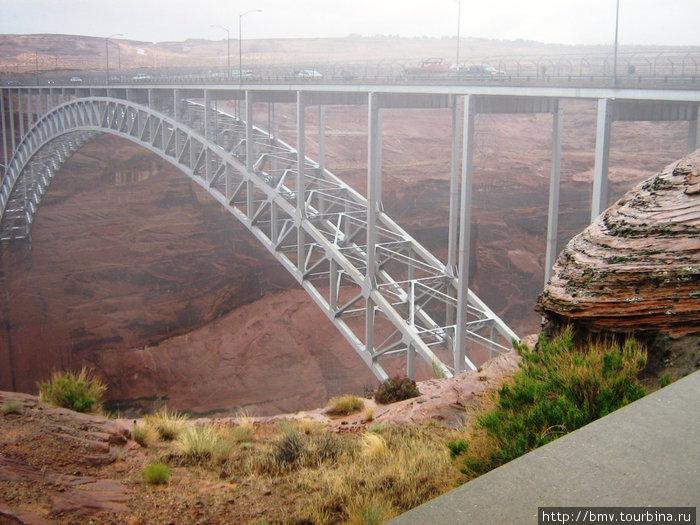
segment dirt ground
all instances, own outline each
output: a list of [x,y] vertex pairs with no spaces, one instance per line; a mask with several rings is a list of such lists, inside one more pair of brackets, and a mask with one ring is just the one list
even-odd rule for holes
[[[0,415],[0,523],[28,525],[90,523],[110,524],[229,523],[263,523],[282,519],[296,500],[308,496],[280,477],[266,476],[233,477],[209,468],[181,465],[171,458],[165,460],[173,465],[171,481],[165,485],[149,485],[143,481],[142,472],[148,463],[164,457],[164,445],[142,448],[129,436],[134,421],[108,419],[102,416],[81,414],[41,403],[36,397],[20,393],[0,392],[0,405],[20,404],[21,410]],[[306,421],[333,433],[362,433],[371,425],[417,425],[431,421],[443,427],[446,437],[452,429],[470,427],[479,408],[488,402],[488,397],[517,367],[518,355],[511,353],[490,362],[479,372],[466,372],[454,378],[419,383],[420,397],[388,405],[378,405],[370,399],[362,400],[375,416],[369,422],[365,412],[339,417],[331,417],[322,409],[255,420],[255,434],[260,439],[277,434],[281,421],[295,422]],[[215,420],[198,419],[195,424],[216,423],[223,427],[240,423],[235,417]]]

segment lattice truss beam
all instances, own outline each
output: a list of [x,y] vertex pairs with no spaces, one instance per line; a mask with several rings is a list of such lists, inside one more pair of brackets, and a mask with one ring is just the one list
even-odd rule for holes
[[[449,377],[454,371],[450,364],[454,350],[457,283],[443,265],[381,211],[377,214],[375,272],[367,272],[367,201],[363,196],[309,158],[299,161],[297,150],[267,132],[240,119],[189,100],[179,100],[178,120],[139,104],[110,98],[91,97],[77,99],[57,106],[36,121],[14,152],[0,191],[1,239],[26,237],[41,200],[57,170],[76,150],[103,131],[122,136],[142,145],[178,167],[201,186],[238,218],[300,283],[380,380],[388,377],[384,364],[388,362],[393,370],[404,365],[409,376],[414,374],[416,353],[429,365],[440,368]],[[507,350],[513,333],[470,291],[466,331],[469,346],[492,354]],[[474,367],[468,357],[465,364]]]

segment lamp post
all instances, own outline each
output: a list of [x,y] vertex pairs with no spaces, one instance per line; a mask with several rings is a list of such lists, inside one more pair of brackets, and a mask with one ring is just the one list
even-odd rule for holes
[[254,12],[262,12],[262,10],[256,9],[254,10],[250,10],[243,13],[239,15],[239,84],[242,83],[242,17],[247,14]]
[[456,59],[456,70],[459,74],[459,66],[460,44],[460,33],[461,11],[461,0],[455,0],[458,6],[457,29],[457,36]]
[[106,83],[109,84],[109,42],[112,37],[119,36],[125,36],[122,34],[113,34],[105,38],[106,56]]
[[617,0],[616,3],[615,33],[614,46],[613,71],[612,82],[614,88],[617,82],[617,64],[618,42],[618,32],[619,10],[619,0]]
[[230,80],[231,73],[230,58],[230,30],[220,25],[212,25],[209,27],[215,28],[219,28],[225,31],[227,35],[227,71],[226,78]]

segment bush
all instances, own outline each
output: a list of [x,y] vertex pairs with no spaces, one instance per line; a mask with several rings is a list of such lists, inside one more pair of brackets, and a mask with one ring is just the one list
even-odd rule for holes
[[406,377],[402,377],[396,376],[396,377],[388,379],[381,384],[377,390],[374,396],[375,401],[382,404],[387,404],[415,397],[421,395],[414,381]]
[[363,402],[357,397],[353,395],[346,395],[339,397],[335,397],[330,400],[328,410],[327,408],[327,413],[333,415],[345,416],[361,410],[364,408]]
[[71,371],[55,372],[50,381],[37,383],[41,400],[45,402],[80,412],[87,412],[97,408],[106,387],[99,378],[94,377],[87,368],[83,368],[77,375]]
[[142,474],[142,476],[145,482],[151,484],[167,484],[171,476],[170,468],[165,464],[158,462],[153,462],[146,466]]
[[301,461],[306,451],[306,445],[301,435],[297,432],[293,431],[288,431],[281,438],[276,441],[273,451],[273,455],[278,465],[289,467],[294,467]]
[[528,452],[644,396],[646,392],[636,376],[646,363],[646,352],[633,340],[626,341],[624,345],[608,342],[596,342],[583,346],[575,347],[571,328],[567,328],[562,334],[549,342],[541,335],[538,350],[530,352],[524,344],[517,347],[523,358],[521,368],[513,377],[513,381],[501,387],[495,408],[479,418],[478,425],[485,434],[478,439],[487,439],[477,447],[472,443],[465,461],[464,473],[471,476],[481,474]]

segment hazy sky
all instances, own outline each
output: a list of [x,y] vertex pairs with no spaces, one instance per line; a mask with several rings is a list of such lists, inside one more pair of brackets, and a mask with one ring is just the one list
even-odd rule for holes
[[[148,41],[183,40],[189,38],[223,39],[227,36],[224,30],[210,27],[216,24],[229,28],[231,39],[238,38],[239,15],[255,8],[263,11],[246,14],[243,20],[243,38],[329,37],[334,36],[388,34],[404,36],[454,36],[457,32],[458,0],[0,0],[0,33],[24,34],[55,33],[103,36],[121,33],[130,39]],[[553,43],[578,44],[611,44],[614,38],[616,0],[461,0],[461,36],[500,39],[525,39]],[[620,0],[619,44],[700,45],[700,0]]]

